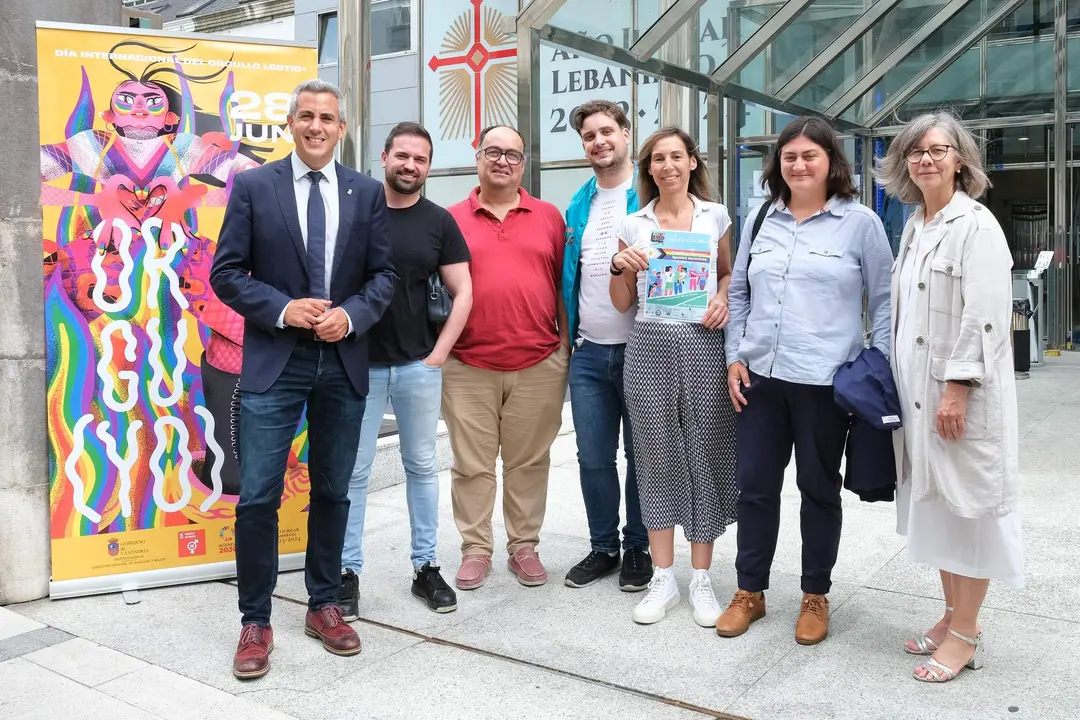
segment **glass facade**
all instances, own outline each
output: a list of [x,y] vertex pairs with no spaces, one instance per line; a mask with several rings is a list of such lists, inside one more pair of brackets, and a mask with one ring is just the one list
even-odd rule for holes
[[[668,87],[692,86],[699,98],[696,105],[703,150],[719,160],[718,183],[737,223],[764,198],[758,180],[778,134],[794,115],[813,114],[829,118],[846,137],[845,148],[862,180],[872,158],[880,157],[903,122],[920,113],[947,108],[962,118],[978,134],[994,187],[985,198],[1010,235],[1018,235],[1028,214],[1045,212],[1044,235],[1019,241],[1012,237],[1014,261],[1037,246],[1054,251],[1059,260],[1048,273],[1049,346],[1071,348],[1080,338],[1080,263],[1080,174],[1080,110],[1080,0],[647,0],[536,0],[521,3],[518,40],[533,32],[551,46],[569,46],[584,62],[634,74],[623,101],[634,124],[636,143],[653,127],[687,117],[674,111],[686,103]],[[880,214],[895,245],[910,210],[888,199],[870,180],[862,199]],[[545,190],[554,188],[551,164],[537,163],[531,183]],[[721,124],[708,125],[704,110],[710,96],[724,108]],[[521,67],[518,82],[532,83],[539,73]],[[537,112],[522,105],[518,113]]]

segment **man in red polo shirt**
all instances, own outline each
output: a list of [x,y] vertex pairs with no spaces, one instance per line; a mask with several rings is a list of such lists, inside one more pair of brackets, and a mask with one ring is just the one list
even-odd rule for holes
[[501,450],[503,465],[503,512],[507,535],[508,566],[523,586],[543,585],[548,576],[535,550],[545,513],[551,445],[560,427],[568,373],[569,340],[560,284],[566,228],[560,211],[553,205],[530,196],[521,186],[525,160],[521,135],[513,128],[497,125],[481,132],[477,161],[479,185],[467,199],[448,208],[466,239],[472,259],[473,306],[467,324],[443,368],[443,415],[449,431],[454,458],[452,470],[452,501],[455,520],[462,536],[462,563],[455,582],[462,591],[480,587],[491,570],[493,547],[491,520],[496,493],[496,460]]

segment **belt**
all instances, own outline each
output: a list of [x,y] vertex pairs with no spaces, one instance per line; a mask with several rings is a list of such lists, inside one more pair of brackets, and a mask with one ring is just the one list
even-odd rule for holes
[[322,343],[325,341],[317,336],[314,330],[303,328],[297,328],[290,328],[293,334],[300,340]]

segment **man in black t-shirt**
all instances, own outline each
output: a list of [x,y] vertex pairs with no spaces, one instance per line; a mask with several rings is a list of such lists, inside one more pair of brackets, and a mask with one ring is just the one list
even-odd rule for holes
[[[345,621],[358,620],[358,578],[363,566],[362,542],[367,490],[381,422],[388,401],[396,418],[407,487],[406,493],[411,524],[412,594],[424,600],[432,611],[441,613],[456,610],[456,594],[442,578],[436,560],[439,494],[436,466],[436,436],[441,404],[442,366],[465,325],[472,305],[469,249],[454,219],[446,210],[419,195],[430,170],[432,143],[429,133],[418,123],[406,122],[393,127],[387,138],[382,156],[393,259],[399,277],[394,298],[380,321],[369,332],[369,388],[359,447],[349,489],[350,510],[342,561],[342,584],[339,601]],[[428,320],[428,277],[437,272],[453,297],[453,309],[442,328]]]

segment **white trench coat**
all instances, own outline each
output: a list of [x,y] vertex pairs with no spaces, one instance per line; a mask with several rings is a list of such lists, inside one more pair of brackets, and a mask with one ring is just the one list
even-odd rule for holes
[[[914,217],[906,225],[892,277],[893,372],[900,390],[904,426],[893,434],[899,482],[910,482],[913,501],[941,498],[951,513],[963,518],[997,517],[1014,511],[1018,494],[1018,422],[1011,338],[1012,298],[1011,255],[1002,230],[990,211],[959,190],[943,211],[944,226],[930,251],[917,260],[912,277],[918,288],[899,288],[899,276],[907,252],[917,252],[911,245],[914,234]],[[936,432],[936,413],[948,380],[971,380],[974,384],[968,395],[965,438],[948,442]],[[907,298],[902,313],[914,313],[914,331],[903,347],[897,340],[897,331],[908,318],[897,317],[900,297]],[[901,377],[898,368],[906,369],[908,376]],[[904,463],[906,442],[909,463]]]

